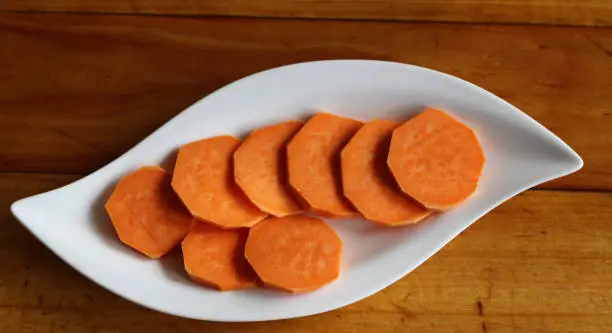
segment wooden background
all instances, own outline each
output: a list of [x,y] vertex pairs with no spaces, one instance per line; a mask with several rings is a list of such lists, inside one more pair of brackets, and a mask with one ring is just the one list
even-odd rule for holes
[[[0,236],[0,332],[337,332],[612,332],[612,0],[448,0],[426,1],[400,0],[284,0],[215,0],[0,0]],[[563,138],[585,159],[583,171],[533,189],[507,202],[474,225],[417,270],[376,295],[336,311],[306,318],[266,323],[236,324],[210,323],[181,319],[144,309],[107,292],[74,271],[43,246],[11,217],[7,207],[16,199],[67,184],[106,164],[194,101],[233,80],[270,67],[302,61],[338,58],[359,58],[401,61],[444,71],[476,83],[513,103]]]

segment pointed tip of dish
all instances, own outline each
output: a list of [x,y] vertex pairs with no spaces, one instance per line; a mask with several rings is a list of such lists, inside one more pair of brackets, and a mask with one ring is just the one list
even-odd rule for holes
[[571,172],[575,172],[581,169],[584,165],[583,159],[573,150],[571,150],[571,152],[573,160],[573,164]]
[[15,216],[17,219],[21,211],[23,211],[24,199],[21,199],[14,202],[10,205],[10,210],[14,217]]

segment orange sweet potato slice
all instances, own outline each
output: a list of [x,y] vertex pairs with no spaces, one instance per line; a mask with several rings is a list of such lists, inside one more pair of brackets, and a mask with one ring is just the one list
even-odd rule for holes
[[293,197],[286,179],[286,144],[301,127],[304,123],[297,121],[290,121],[266,127],[253,131],[234,153],[234,177],[237,184],[249,198],[260,210],[279,217],[296,214],[302,210],[301,206]]
[[391,226],[396,226],[415,223],[429,215],[430,211],[406,196],[400,191],[388,169],[386,163],[392,131],[400,124],[386,120],[374,120],[364,124],[361,128],[352,138],[342,151],[341,157],[343,188],[344,194],[366,219]]
[[211,223],[223,228],[249,227],[268,216],[255,207],[241,191],[234,182],[233,175],[232,156],[241,141],[231,136],[218,136],[183,145],[179,150],[172,180],[172,186],[192,215],[199,220]]
[[315,290],[333,281],[339,276],[342,247],[342,242],[335,232],[325,222],[316,218],[298,215],[279,218],[272,217],[265,220],[256,225],[250,230],[245,249],[245,256],[259,277],[265,285],[294,293],[300,293]]
[[204,223],[195,223],[182,243],[182,249],[185,269],[188,274],[195,282],[215,288],[222,291],[248,288],[256,285],[257,276],[244,257],[245,245],[249,230],[244,228],[223,229]]
[[171,175],[162,168],[153,166],[147,166],[139,169],[122,178],[105,204],[105,208],[120,239],[124,243],[151,258],[159,258],[176,246],[186,235],[193,221],[192,217],[178,199],[170,186]]
[[287,147],[287,154],[288,176],[290,184],[303,203],[307,204],[310,210],[327,217],[347,217],[355,214],[354,210],[343,196],[340,171],[340,151],[361,126],[361,122],[351,119],[324,113],[316,113],[298,132],[289,143]]
[[392,173],[403,192],[430,209],[445,210],[467,198],[475,191],[485,162],[485,157],[476,135],[473,130],[444,112],[434,109],[428,109],[395,129],[392,135],[389,154],[387,162]]

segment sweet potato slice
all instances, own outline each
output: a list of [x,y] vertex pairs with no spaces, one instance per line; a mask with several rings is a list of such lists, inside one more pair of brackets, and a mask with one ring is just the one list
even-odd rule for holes
[[170,186],[171,175],[162,168],[153,166],[147,166],[139,169],[122,178],[105,204],[105,208],[120,239],[124,243],[151,258],[159,258],[176,246],[186,235],[193,221],[192,217],[182,204]]
[[298,132],[289,143],[287,147],[287,159],[289,183],[300,198],[313,211],[327,217],[346,217],[356,214],[354,210],[343,196],[340,171],[340,151],[361,126],[361,122],[351,119],[324,113],[316,113]]
[[253,205],[237,186],[233,179],[232,156],[241,141],[231,136],[218,136],[183,145],[179,150],[172,180],[172,186],[192,215],[199,220],[211,223],[223,228],[249,227],[268,216]]
[[396,226],[415,223],[429,215],[430,211],[402,193],[399,189],[388,169],[386,163],[392,131],[400,124],[386,120],[374,120],[364,124],[361,128],[352,138],[342,151],[341,157],[343,188],[344,194],[366,219],[391,226]]
[[467,198],[475,191],[485,162],[484,154],[474,131],[470,128],[444,112],[434,109],[428,109],[400,126],[393,131],[388,159],[388,165],[393,175],[403,192],[415,199],[427,208],[439,210],[445,210]]
[[296,214],[302,210],[300,204],[294,199],[287,182],[286,171],[286,144],[301,127],[304,123],[297,121],[290,121],[266,127],[253,131],[234,153],[234,177],[237,184],[249,198],[260,210],[279,217]]
[[271,217],[257,224],[250,230],[246,245],[245,256],[261,280],[266,285],[294,293],[299,293],[315,290],[333,281],[339,276],[342,247],[342,242],[335,232],[322,220],[316,218],[298,215],[279,218]]
[[182,248],[185,270],[194,281],[223,291],[248,288],[256,285],[256,275],[244,257],[245,244],[248,234],[248,229],[241,228],[227,229],[222,229],[206,223],[195,223],[182,243]]

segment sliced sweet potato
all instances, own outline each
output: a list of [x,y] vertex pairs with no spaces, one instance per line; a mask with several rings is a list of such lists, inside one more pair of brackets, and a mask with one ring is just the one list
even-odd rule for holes
[[464,124],[442,111],[434,109],[428,109],[400,126],[393,131],[388,159],[388,165],[393,175],[403,192],[415,199],[427,208],[439,210],[445,210],[467,198],[475,191],[485,162],[484,154],[474,131]]
[[193,221],[192,217],[182,204],[170,186],[171,175],[162,168],[154,166],[147,166],[139,169],[122,178],[105,204],[105,208],[120,239],[124,243],[151,258],[159,258],[176,246],[186,235]]
[[264,218],[268,215],[256,208],[241,191],[234,182],[233,175],[232,156],[241,141],[231,136],[218,136],[183,145],[179,150],[172,180],[172,187],[195,218],[202,221],[212,223],[223,228],[250,227]]
[[182,243],[182,248],[185,270],[194,281],[223,291],[247,288],[256,286],[256,275],[244,257],[245,244],[248,234],[248,229],[241,228],[237,229],[222,229],[206,223],[195,223]]
[[301,127],[304,123],[297,121],[290,121],[266,127],[253,131],[234,153],[234,177],[237,184],[249,198],[260,210],[279,217],[296,214],[302,210],[300,204],[294,199],[287,182],[286,171],[286,144]]
[[341,154],[343,189],[345,195],[366,219],[392,226],[396,226],[415,223],[429,215],[430,211],[402,193],[399,189],[388,169],[386,163],[392,131],[400,124],[386,120],[373,120],[363,125],[344,148]]
[[333,281],[339,276],[342,247],[342,242],[335,232],[325,222],[316,218],[298,215],[279,218],[271,217],[257,224],[250,230],[246,245],[245,256],[263,283],[269,286],[294,293],[299,293],[315,290]]
[[340,151],[361,126],[361,122],[347,118],[324,113],[317,113],[302,127],[289,143],[287,147],[287,159],[289,183],[300,198],[313,211],[327,217],[346,217],[356,214],[354,210],[343,196],[340,171]]

